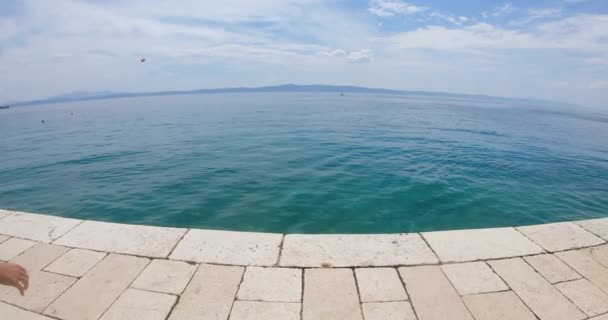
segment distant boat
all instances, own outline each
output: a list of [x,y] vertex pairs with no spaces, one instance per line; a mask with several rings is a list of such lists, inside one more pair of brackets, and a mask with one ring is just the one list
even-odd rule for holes
[[344,93],[340,93],[340,96],[344,96]]
[[11,107],[8,105],[4,105],[6,106],[0,106],[0,109],[7,109]]

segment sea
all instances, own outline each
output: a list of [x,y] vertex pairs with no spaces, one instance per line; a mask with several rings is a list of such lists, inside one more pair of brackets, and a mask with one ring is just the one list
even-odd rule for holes
[[233,93],[139,97],[15,107],[0,111],[0,208],[93,220],[147,225],[288,233],[394,233],[509,226],[608,217],[608,115],[599,111],[544,102],[477,97],[414,94],[394,95],[322,92],[297,93]]

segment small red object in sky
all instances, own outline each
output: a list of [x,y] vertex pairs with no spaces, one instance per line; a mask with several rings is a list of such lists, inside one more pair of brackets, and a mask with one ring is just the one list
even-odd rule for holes
[[140,61],[142,63],[146,61],[146,59],[145,58],[141,58]]

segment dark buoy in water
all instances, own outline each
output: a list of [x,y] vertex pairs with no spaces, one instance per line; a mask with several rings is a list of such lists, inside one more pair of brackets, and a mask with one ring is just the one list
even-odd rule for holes
[[75,114],[73,112],[69,112],[71,113],[69,114],[73,116]]
[[41,120],[41,123],[45,123],[45,121],[43,120]]
[[344,93],[340,93],[340,96],[344,96]]

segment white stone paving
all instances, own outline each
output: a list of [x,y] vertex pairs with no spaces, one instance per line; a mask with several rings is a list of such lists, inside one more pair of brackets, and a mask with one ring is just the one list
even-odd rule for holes
[[496,228],[492,229],[460,230],[432,232],[422,233],[422,234],[442,262],[461,262],[512,257],[543,253],[544,250],[513,228]]
[[561,260],[554,255],[550,254],[542,254],[523,258],[548,281],[553,284],[560,282],[580,279],[581,275],[579,274]]
[[355,272],[362,302],[376,302],[399,301],[407,300],[408,297],[402,284],[396,269],[392,268],[356,268]]
[[602,238],[605,240],[608,240],[608,218],[603,218],[599,219],[593,219],[574,222],[581,226],[585,229]]
[[606,242],[585,230],[575,223],[569,222],[563,222],[561,223],[555,223],[522,227],[516,229],[522,233],[549,252],[553,252],[598,245]]
[[7,261],[12,259],[16,257],[28,249],[32,247],[38,243],[34,241],[15,238],[10,238],[0,244],[0,261]]
[[280,265],[285,266],[314,267],[346,267],[355,266],[360,267],[377,266],[415,265],[422,264],[434,264],[438,262],[436,257],[418,234],[394,234],[390,235],[287,235],[284,242]]
[[235,301],[230,317],[230,320],[271,320],[269,319],[278,320],[300,320],[300,315],[301,303],[262,302],[249,301]]
[[0,234],[23,238],[42,242],[49,243],[58,238],[79,224],[81,220],[72,219],[53,216],[36,214],[16,212],[0,220]]
[[[608,319],[608,246],[592,234],[602,237],[604,220],[515,228],[505,228],[424,233],[424,239],[418,234],[374,235],[289,235],[148,227],[89,222],[15,212],[0,212],[0,228],[7,220],[13,235],[0,234],[0,256],[26,267],[31,275],[30,287],[25,297],[21,297],[14,288],[0,287],[0,319],[50,320],[69,320],[165,319],[224,320],[281,319],[400,320],[465,319],[469,320],[534,319]],[[567,249],[554,254],[544,252]],[[24,228],[31,221],[33,228]]]
[[100,320],[165,320],[169,314],[177,298],[176,296],[167,294],[138,290],[129,288],[120,296],[104,314]]
[[452,264],[444,265],[441,267],[444,272],[459,293],[459,294],[464,295],[484,293],[509,290],[507,286],[492,270],[485,262],[471,262],[469,263]]
[[12,214],[14,212],[12,211],[4,210],[0,209],[0,219],[2,219]]
[[146,226],[117,224],[113,223],[86,221],[75,228],[53,243],[56,244],[93,250],[158,258],[166,258],[186,231],[186,229],[166,228]]
[[107,255],[106,253],[80,249],[72,249],[60,257],[45,268],[45,271],[76,277],[81,277],[92,268]]
[[130,286],[132,287],[152,291],[167,293],[178,295],[181,294],[196,270],[196,266],[185,262],[177,261],[154,259]]
[[272,302],[300,302],[302,295],[302,270],[293,268],[276,268],[248,267],[246,271],[238,292],[237,298],[241,300],[252,300]]
[[586,316],[581,311],[540,275],[521,258],[511,258],[513,259],[490,261],[489,264],[502,278],[510,287],[532,310],[541,320],[569,320],[584,319]]
[[190,230],[179,243],[171,255],[171,259],[178,260],[237,265],[271,266],[277,263],[279,255],[280,244],[283,236],[279,234],[205,230]]

